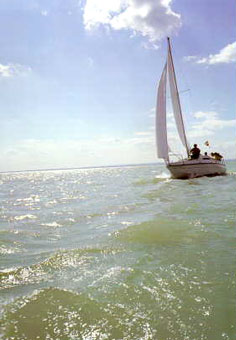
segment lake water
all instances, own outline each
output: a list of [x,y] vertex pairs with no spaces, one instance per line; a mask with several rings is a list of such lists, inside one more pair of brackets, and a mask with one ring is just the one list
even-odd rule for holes
[[102,340],[106,339],[139,340],[232,340],[236,338],[236,162],[227,162],[229,176],[186,180],[172,180],[163,165],[134,166],[107,168],[9,173],[0,174],[0,200],[1,308],[1,337],[5,340],[58,340]]

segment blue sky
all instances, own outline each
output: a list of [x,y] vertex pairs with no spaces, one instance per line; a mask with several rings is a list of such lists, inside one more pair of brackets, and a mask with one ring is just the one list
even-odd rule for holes
[[[170,35],[189,144],[198,143],[203,150],[204,141],[209,140],[211,147],[210,151],[219,151],[227,158],[235,158],[235,130],[236,126],[235,97],[236,79],[235,75],[236,43],[234,24],[236,6],[234,1],[210,0],[105,0],[67,0],[0,0],[0,124],[1,128],[0,149],[0,171],[51,168],[91,166],[152,162],[156,160],[154,129],[154,110],[156,99],[156,89],[166,59],[166,36]],[[176,132],[172,126],[171,107],[169,109],[170,130],[168,134],[174,145],[177,140]]]

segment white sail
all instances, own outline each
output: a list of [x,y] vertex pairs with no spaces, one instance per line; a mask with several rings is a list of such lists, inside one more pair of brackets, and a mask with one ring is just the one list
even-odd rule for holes
[[[158,158],[163,158],[169,171],[170,171],[173,178],[182,179],[209,176],[224,175],[226,172],[226,168],[224,162],[210,157],[205,157],[201,155],[196,159],[189,158],[190,153],[185,133],[177,85],[169,38],[168,39],[168,54],[167,61],[163,70],[158,89],[156,111],[156,132],[157,154]],[[178,132],[180,138],[187,151],[188,158],[173,162],[169,162],[169,155],[170,151],[167,140],[166,104],[166,94],[167,72],[168,72],[171,96],[173,109]]]
[[158,158],[162,158],[163,159],[168,160],[168,147],[167,138],[166,117],[166,84],[167,64],[166,64],[163,70],[161,78],[159,83],[158,90],[157,100],[156,111],[156,134],[157,154]]
[[170,44],[169,43],[168,45],[168,57],[167,61],[168,69],[169,81],[171,97],[174,115],[176,123],[178,133],[181,141],[185,148],[186,148],[187,154],[189,154],[189,148],[186,137],[183,121],[181,107],[180,103],[178,90],[177,85],[174,68],[171,52]]

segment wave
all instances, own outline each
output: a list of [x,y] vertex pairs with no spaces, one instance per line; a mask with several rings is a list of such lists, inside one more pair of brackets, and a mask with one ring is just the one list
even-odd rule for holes
[[43,223],[40,224],[43,226],[56,228],[59,227],[62,227],[62,224],[57,223],[59,222],[54,221],[53,222]]
[[25,215],[16,216],[13,218],[17,221],[19,221],[27,219],[37,219],[37,216],[35,215],[30,214],[27,214]]
[[92,263],[96,260],[98,256],[105,256],[109,254],[113,255],[121,251],[121,249],[115,248],[110,248],[107,247],[103,248],[89,248],[69,250],[60,251],[50,256],[43,261],[26,267],[20,267],[13,270],[12,269],[8,270],[0,271],[1,289],[11,288],[20,285],[25,285],[29,284],[38,283],[42,281],[48,281],[52,280],[55,274],[57,274],[67,268],[81,268],[81,274],[84,269],[86,271],[87,266]]
[[134,186],[143,186],[152,184],[156,184],[160,182],[164,182],[171,179],[170,175],[164,172],[160,174],[155,176],[154,178],[148,178],[150,179],[144,178],[142,178],[133,183]]
[[[2,240],[0,244],[0,254],[3,255],[8,255],[12,254],[21,253],[25,251],[25,250],[22,246],[22,244],[18,241],[13,241],[9,239],[5,239],[6,240]],[[1,235],[4,239],[6,235],[8,236],[9,235],[9,231],[3,230],[1,231],[0,232],[0,237]],[[17,234],[17,232],[16,230],[12,230],[11,233]]]
[[170,179],[171,177],[170,173],[163,172],[160,174],[155,176],[156,179]]
[[114,235],[118,240],[128,242],[143,244],[163,245],[165,246],[183,243],[190,242],[192,239],[190,233],[191,226],[190,226],[189,222],[182,220],[178,220],[163,218],[158,218],[154,220],[141,223],[141,224],[129,226],[126,228],[121,230],[114,233]]
[[[2,321],[2,334],[5,339],[16,340],[20,339],[29,340],[36,339],[61,340],[70,339],[97,340],[120,339],[125,340],[144,339],[207,339],[209,334],[211,339],[218,339],[217,333],[213,335],[211,331],[214,327],[217,318],[212,312],[211,301],[201,295],[198,279],[187,268],[181,267],[176,268],[172,266],[162,270],[161,276],[151,272],[143,273],[142,282],[137,281],[139,274],[138,270],[121,285],[113,286],[112,292],[107,293],[105,289],[101,292],[90,289],[85,293],[54,287],[34,291],[31,295],[19,298],[12,303],[6,306]],[[218,334],[222,333],[224,326],[223,323],[218,330]],[[231,319],[228,323],[232,328],[235,320]],[[201,282],[203,286],[210,287],[208,282]],[[201,324],[201,327],[195,327],[196,324]],[[180,271],[178,276],[175,269]]]
[[90,340],[95,339],[99,340],[112,339],[122,339],[126,340],[137,339],[151,339],[148,335],[152,334],[148,321],[148,315],[143,314],[136,308],[128,308],[124,305],[116,303],[111,304],[94,299],[85,294],[80,294],[66,290],[55,288],[50,288],[34,292],[32,295],[20,299],[10,306],[8,306],[3,319],[3,332],[5,339],[52,339],[79,339]]
[[0,246],[0,254],[3,255],[19,253],[20,252],[19,248],[13,247],[6,247],[5,245],[1,245],[3,246]]
[[231,171],[227,172],[227,175],[231,176],[235,176],[236,174],[236,172],[234,171]]

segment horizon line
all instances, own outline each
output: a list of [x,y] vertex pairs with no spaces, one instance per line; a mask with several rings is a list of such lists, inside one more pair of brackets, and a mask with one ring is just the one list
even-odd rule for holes
[[125,164],[109,165],[91,166],[74,167],[64,168],[48,168],[32,169],[18,170],[0,171],[0,174],[9,173],[27,172],[44,171],[50,171],[69,170],[75,170],[90,169],[107,168],[120,167],[137,166],[141,166],[152,165],[163,164],[160,162],[151,162],[147,163],[137,163],[131,164],[133,163]]
[[[0,174],[11,173],[27,172],[46,171],[51,171],[70,170],[78,170],[89,169],[108,168],[122,167],[137,166],[157,165],[165,164],[161,162],[149,162],[147,163],[135,163],[123,164],[109,165],[91,166],[73,167],[65,168],[67,167],[55,168],[48,168],[32,169],[16,170],[0,171]],[[234,159],[227,159],[224,161],[236,161],[236,158],[232,158]]]

